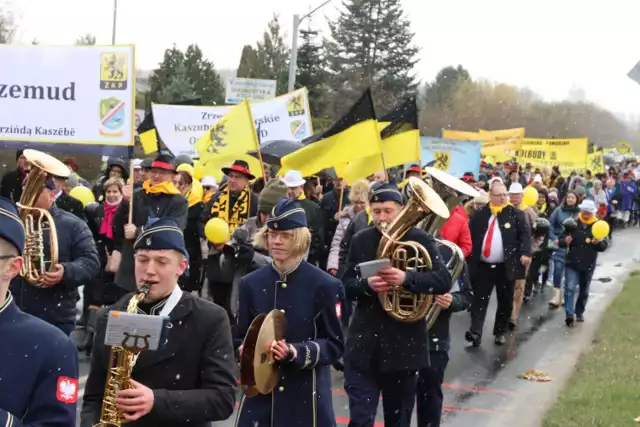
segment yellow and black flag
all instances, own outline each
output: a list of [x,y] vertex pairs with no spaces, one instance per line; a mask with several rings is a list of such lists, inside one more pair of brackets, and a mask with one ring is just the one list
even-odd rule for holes
[[393,110],[381,117],[378,121],[382,143],[382,156],[379,154],[351,161],[344,168],[344,177],[349,185],[356,180],[362,179],[384,169],[413,162],[420,162],[421,155],[420,150],[418,120],[418,112],[416,98],[412,96],[397,106]]
[[370,89],[367,89],[361,97],[344,116],[339,119],[326,131],[312,136],[302,141],[304,147],[282,158],[282,173],[288,170],[299,170],[303,176],[310,176],[324,169],[333,167],[344,162],[374,155],[380,156],[381,149],[379,140],[380,136]]

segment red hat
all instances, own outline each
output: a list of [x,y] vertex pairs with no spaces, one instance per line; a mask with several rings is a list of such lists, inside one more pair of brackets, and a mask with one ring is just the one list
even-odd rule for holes
[[161,169],[170,171],[175,172],[175,169],[172,156],[168,155],[169,154],[159,153],[151,165],[151,169]]
[[411,172],[416,172],[421,173],[422,171],[421,167],[419,165],[415,164],[413,164],[406,170],[405,174]]
[[483,159],[480,163],[480,167],[486,167],[487,165],[487,164]]
[[470,183],[476,182],[474,175],[472,172],[465,172],[462,177],[461,180],[465,182],[472,182]]
[[250,172],[249,168],[248,163],[242,160],[235,160],[233,164],[229,167],[226,167],[221,169],[224,174],[227,175],[232,171],[238,172],[247,176],[249,180],[252,180],[256,177]]

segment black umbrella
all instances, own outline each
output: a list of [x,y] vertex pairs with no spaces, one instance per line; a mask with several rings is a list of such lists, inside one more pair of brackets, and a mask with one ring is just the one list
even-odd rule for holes
[[[303,147],[301,143],[295,141],[283,140],[273,140],[260,145],[260,150],[263,162],[271,165],[280,166],[281,164],[281,159],[285,156]],[[257,149],[246,153],[256,158],[260,159]]]

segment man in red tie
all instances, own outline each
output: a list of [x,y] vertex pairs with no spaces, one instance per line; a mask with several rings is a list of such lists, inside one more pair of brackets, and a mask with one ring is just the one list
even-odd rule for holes
[[476,347],[480,346],[489,299],[495,285],[498,302],[493,331],[496,345],[503,345],[506,341],[506,333],[512,309],[515,280],[524,278],[526,266],[530,263],[531,249],[531,233],[522,211],[508,203],[508,193],[504,184],[498,182],[491,186],[489,204],[473,213],[470,223],[472,250],[468,263],[474,294],[471,310],[471,326],[464,338]]

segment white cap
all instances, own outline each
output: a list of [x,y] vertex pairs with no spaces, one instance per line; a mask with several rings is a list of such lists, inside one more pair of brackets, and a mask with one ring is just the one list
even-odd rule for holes
[[498,176],[493,176],[488,182],[489,188],[496,181],[501,183],[504,184],[504,183],[502,178]]
[[282,180],[288,188],[292,188],[301,186],[305,184],[306,180],[302,176],[300,171],[294,170],[288,170]]
[[201,181],[201,183],[203,187],[211,186],[212,187],[216,187],[217,185],[216,179],[214,177],[210,176],[205,176]]
[[533,180],[534,183],[542,183],[543,181],[542,176],[540,174],[536,174]]
[[134,159],[133,161],[133,165],[134,169],[140,169],[141,167],[142,160],[140,159]]
[[586,211],[588,212],[595,213],[597,212],[597,208],[594,201],[590,199],[586,199],[581,202],[581,203],[578,208],[582,211]]
[[524,192],[522,185],[520,183],[514,182],[516,183],[512,183],[509,188],[509,193],[512,194],[523,194]]

